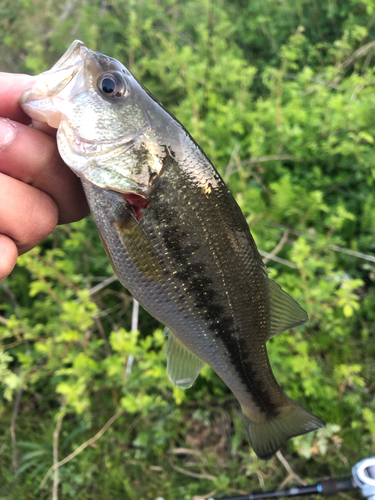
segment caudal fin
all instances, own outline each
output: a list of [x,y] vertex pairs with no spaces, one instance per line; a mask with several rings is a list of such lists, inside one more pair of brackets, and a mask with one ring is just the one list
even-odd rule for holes
[[278,416],[263,420],[259,422],[251,419],[245,415],[245,421],[251,445],[258,457],[265,460],[271,458],[287,440],[293,437],[298,436],[325,426],[325,423],[319,418],[306,410],[292,399],[289,398],[290,404],[281,408]]

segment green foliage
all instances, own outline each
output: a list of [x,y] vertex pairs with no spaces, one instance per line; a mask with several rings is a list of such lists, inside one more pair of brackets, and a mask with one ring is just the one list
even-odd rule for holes
[[[347,475],[348,464],[375,453],[375,307],[375,254],[374,70],[372,41],[375,35],[375,4],[373,0],[347,0],[320,2],[316,0],[188,1],[115,0],[65,3],[22,0],[0,2],[0,69],[37,73],[50,67],[76,37],[85,41],[89,47],[120,59],[184,124],[219,169],[244,212],[260,249],[285,260],[267,262],[273,278],[309,311],[309,323],[269,341],[269,353],[276,377],[288,394],[329,423],[324,430],[293,439],[283,451],[294,470],[309,480],[329,474]],[[58,454],[60,461],[98,433],[114,414],[123,412],[96,442],[60,468],[59,498],[186,498],[215,491],[215,496],[279,485],[287,475],[277,459],[260,463],[250,449],[237,403],[220,379],[207,366],[192,389],[184,392],[172,386],[166,376],[165,343],[159,324],[141,310],[138,332],[130,332],[132,299],[117,282],[91,292],[112,273],[91,219],[58,229],[42,245],[20,258],[16,271],[0,286],[0,418],[4,433],[0,437],[0,498],[50,499],[51,478],[41,490],[39,484],[53,462],[53,433],[62,417]]]

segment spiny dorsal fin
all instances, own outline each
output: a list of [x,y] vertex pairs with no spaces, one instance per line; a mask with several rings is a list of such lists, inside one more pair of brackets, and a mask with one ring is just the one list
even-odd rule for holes
[[168,339],[166,348],[167,360],[167,372],[172,383],[178,387],[184,389],[191,387],[199,374],[205,363],[184,346],[176,337],[174,333],[169,328],[165,328],[164,335],[168,335]]
[[266,276],[268,286],[270,309],[270,333],[268,338],[270,338],[281,332],[300,325],[304,323],[308,320],[308,315],[294,299],[289,295],[275,282]]

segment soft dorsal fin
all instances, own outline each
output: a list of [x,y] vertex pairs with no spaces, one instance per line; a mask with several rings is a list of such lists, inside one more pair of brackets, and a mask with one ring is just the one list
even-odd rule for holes
[[186,389],[191,387],[199,374],[205,363],[183,345],[176,337],[174,333],[169,328],[165,328],[164,335],[168,335],[168,339],[166,348],[167,360],[167,372],[172,383],[179,388]]
[[269,294],[270,312],[270,333],[268,338],[270,338],[281,332],[300,325],[304,323],[308,320],[308,315],[294,299],[289,295],[274,281],[266,276]]

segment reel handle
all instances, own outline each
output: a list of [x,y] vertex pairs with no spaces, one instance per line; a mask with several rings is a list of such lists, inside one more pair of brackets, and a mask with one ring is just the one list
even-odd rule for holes
[[356,485],[360,490],[363,497],[369,500],[375,500],[375,457],[371,457],[363,460],[355,465],[352,470],[353,479]]

